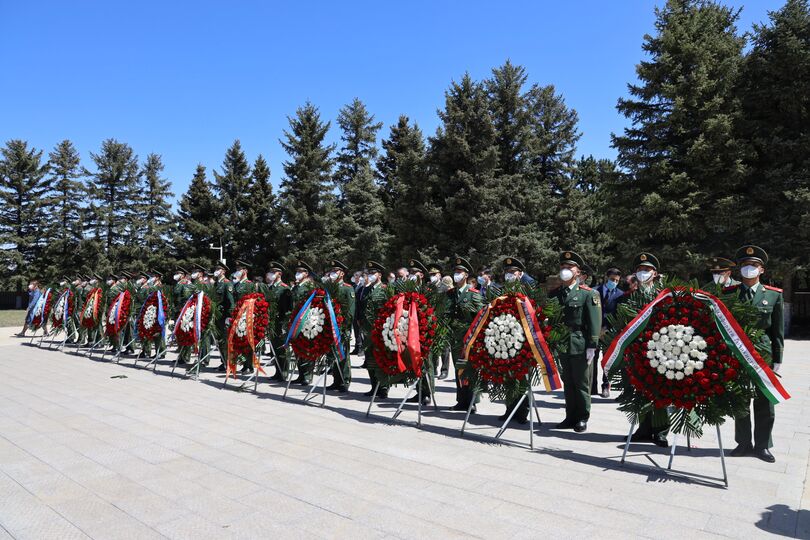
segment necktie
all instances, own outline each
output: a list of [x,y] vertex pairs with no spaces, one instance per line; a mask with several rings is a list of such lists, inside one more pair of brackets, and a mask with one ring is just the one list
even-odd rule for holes
[[753,301],[754,294],[754,290],[751,288],[747,288],[745,292],[745,300],[749,302]]

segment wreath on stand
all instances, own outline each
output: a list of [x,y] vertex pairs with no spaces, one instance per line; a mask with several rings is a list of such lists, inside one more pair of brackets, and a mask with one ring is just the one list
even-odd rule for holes
[[117,294],[110,304],[105,322],[105,335],[109,337],[117,336],[122,328],[128,323],[131,306],[131,294],[127,289]]
[[165,294],[160,290],[155,290],[146,298],[138,316],[136,324],[139,338],[143,342],[152,340],[163,333],[167,320],[166,314],[169,309]]
[[332,361],[327,358],[328,352],[335,350],[342,361],[344,356],[342,350],[341,333],[344,329],[345,321],[341,304],[336,299],[337,288],[326,286],[312,290],[308,298],[298,304],[294,310],[289,325],[289,330],[285,345],[289,344],[298,362],[303,363],[307,362],[315,364],[323,363],[323,366],[316,365],[316,370],[320,367],[324,367]]
[[263,346],[266,331],[269,320],[267,313],[267,303],[262,293],[250,293],[241,298],[232,312],[231,317],[231,326],[228,331],[228,359],[227,370],[229,375],[234,375],[239,361],[245,361],[250,358],[255,369],[260,373],[264,373],[255,350]]
[[90,290],[86,298],[81,315],[81,326],[86,329],[93,329],[97,324],[101,306],[102,288],[97,287]]
[[75,294],[68,288],[61,292],[51,313],[52,328],[58,328],[64,327],[72,315],[75,301]]
[[672,279],[652,300],[636,292],[610,319],[613,329],[606,334],[605,341],[609,345],[603,359],[603,367],[621,393],[618,398],[620,409],[627,414],[630,421],[638,422],[649,414],[653,414],[653,425],[662,426],[669,422],[673,433],[685,433],[697,437],[701,436],[703,424],[721,425],[727,418],[746,411],[756,385],[774,404],[790,398],[771,369],[769,353],[753,344],[759,342],[763,331],[755,328],[757,316],[756,308],[742,302],[734,295],[723,295],[722,299],[699,289],[696,283],[684,283]]
[[34,316],[32,320],[32,327],[36,329],[42,327],[48,320],[51,311],[53,298],[52,289],[48,288],[39,299],[34,309]]
[[174,330],[174,335],[178,345],[182,347],[193,347],[196,353],[199,344],[205,334],[211,319],[212,309],[212,305],[210,299],[204,292],[200,291],[192,295],[186,302],[180,312]]

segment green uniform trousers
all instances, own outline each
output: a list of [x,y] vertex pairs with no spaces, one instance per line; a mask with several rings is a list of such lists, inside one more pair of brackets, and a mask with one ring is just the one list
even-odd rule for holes
[[[775,418],[775,410],[774,406],[761,391],[759,388],[756,388],[755,395],[753,399],[753,407],[754,425],[753,434],[754,442],[753,447],[757,450],[771,448],[773,444],[771,436]],[[752,425],[750,410],[743,416],[735,417],[735,441],[739,444],[751,446]]]
[[562,380],[565,398],[566,410],[566,420],[571,422],[588,421],[590,416],[591,400],[590,394],[592,375],[592,370],[586,359],[586,353],[573,355],[565,354],[560,354],[560,362],[562,370]]
[[475,373],[471,364],[462,358],[461,344],[452,344],[452,357],[455,374],[456,394],[457,406],[468,408],[474,397],[476,403],[480,401],[480,396],[474,396],[473,389],[473,380]]

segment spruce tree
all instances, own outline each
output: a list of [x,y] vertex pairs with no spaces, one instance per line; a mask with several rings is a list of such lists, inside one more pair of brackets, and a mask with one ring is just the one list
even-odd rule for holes
[[298,257],[321,261],[326,260],[341,247],[336,224],[337,211],[335,206],[334,185],[331,177],[334,146],[325,144],[324,140],[330,126],[330,122],[323,122],[316,107],[308,102],[297,110],[295,116],[289,119],[289,129],[284,131],[284,139],[280,141],[289,158],[283,165],[285,176],[280,185],[280,229],[283,235],[283,252],[290,261]]
[[208,266],[217,258],[218,254],[209,247],[212,245],[219,246],[223,233],[223,227],[218,216],[219,206],[213,194],[211,185],[206,177],[206,168],[199,163],[188,189],[181,199],[179,204],[174,256],[179,260],[194,262]]
[[215,183],[215,192],[218,202],[218,212],[220,220],[223,225],[223,244],[227,258],[231,260],[250,258],[251,250],[245,237],[246,227],[249,217],[243,214],[249,207],[250,187],[250,165],[241,147],[241,142],[237,139],[227,151],[223,161],[221,173],[214,171]]
[[149,267],[159,266],[164,267],[172,262],[168,242],[171,237],[174,227],[174,220],[169,200],[173,197],[169,181],[161,177],[164,167],[161,156],[150,152],[142,168],[142,175],[143,185],[140,203],[139,214],[143,217],[142,242],[141,257]]
[[530,119],[524,87],[528,78],[525,68],[507,61],[504,65],[492,70],[492,76],[484,82],[489,99],[491,116],[496,133],[496,143],[498,148],[499,172],[503,175],[514,175],[525,171],[525,160],[527,156],[527,147],[530,136]]
[[83,194],[85,189],[83,184],[79,179],[83,176],[79,154],[71,140],[62,140],[49,155],[50,174],[48,178],[52,191],[47,201],[47,213],[51,216],[47,221],[49,241],[42,259],[48,266],[48,274],[55,277],[67,273],[74,274],[82,262],[78,259],[78,248],[83,238],[83,229],[82,210],[85,206]]
[[48,171],[48,165],[42,162],[42,151],[34,148],[29,148],[27,142],[15,139],[7,141],[6,146],[1,150],[0,169],[0,239],[0,269],[3,286],[18,290],[24,287],[30,279],[44,277],[39,275],[41,263],[38,259],[44,245],[44,240],[41,235],[41,228],[52,217],[45,213],[43,203],[49,191],[49,184],[45,177]]
[[739,77],[744,39],[736,34],[737,11],[711,2],[695,0],[669,0],[664,7],[656,10],[656,35],[645,37],[643,49],[650,57],[636,67],[639,83],[629,85],[630,98],[620,98],[617,109],[632,122],[622,135],[613,136],[613,145],[618,151],[618,163],[628,173],[617,185],[613,206],[616,221],[629,225],[622,248],[627,259],[643,247],[656,252],[666,272],[690,273],[702,264],[705,256],[726,252],[740,225],[740,197],[736,194],[743,176],[742,145],[735,137],[734,128],[741,112],[734,90]]
[[351,103],[343,107],[339,112],[337,122],[342,131],[341,138],[343,144],[335,159],[336,167],[334,178],[336,184],[342,195],[347,184],[360,174],[364,174],[363,169],[373,163],[378,153],[376,142],[377,134],[383,123],[374,121],[374,116],[370,114],[362,101],[356,97]]
[[270,261],[278,256],[276,243],[278,222],[276,199],[270,179],[271,172],[267,163],[263,156],[259,155],[254,162],[250,190],[249,207],[245,214],[246,218],[245,227],[246,241],[251,254],[251,259],[256,266],[255,271],[257,275],[263,275],[267,265]]

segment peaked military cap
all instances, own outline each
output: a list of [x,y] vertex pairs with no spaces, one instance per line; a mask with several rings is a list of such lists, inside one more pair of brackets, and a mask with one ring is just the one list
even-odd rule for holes
[[443,269],[442,270],[442,265],[438,263],[432,263],[429,265],[428,272],[429,274],[442,273]]
[[462,257],[457,256],[454,260],[454,269],[461,269],[471,275],[472,271],[472,266],[469,261]]
[[736,264],[732,261],[728,259],[721,257],[712,257],[707,260],[707,267],[710,272],[722,272],[727,271],[733,268]]
[[66,276],[63,275],[61,279],[66,282],[71,282],[72,280]]
[[209,270],[204,266],[202,265],[197,263],[193,263],[192,266],[195,270],[204,273],[205,273]]
[[764,265],[768,263],[768,255],[763,248],[753,245],[744,245],[737,250],[735,257],[737,263],[747,260],[753,260],[759,262]]
[[514,268],[521,271],[525,271],[525,267],[523,263],[519,259],[512,257],[506,257],[503,262],[504,269]]
[[251,269],[252,265],[242,260],[238,259],[235,262],[235,264],[236,268],[240,268]]
[[659,262],[656,256],[648,252],[642,252],[635,257],[634,262],[634,268],[637,268],[639,266],[647,266],[651,267],[656,270],[659,270]]
[[215,263],[214,267],[215,269],[220,268],[222,268],[225,272],[229,272],[230,270],[226,263],[225,263],[220,260]]
[[409,269],[412,273],[418,271],[427,274],[429,273],[427,268],[420,260],[416,259],[410,259],[408,265],[409,263]]
[[91,274],[91,278],[94,279],[96,279],[98,281],[104,281],[104,278],[100,275],[99,274],[94,272],[94,273]]
[[138,273],[139,277],[144,277],[142,278],[148,279],[151,277],[149,273],[146,271],[142,271]]
[[271,261],[268,265],[268,271],[276,271],[284,273],[286,270],[285,266],[281,263],[276,261]]
[[344,272],[348,272],[348,266],[342,262],[336,259],[332,259],[330,262],[330,267],[333,268],[338,268]]
[[150,272],[151,276],[154,277],[162,278],[164,274],[156,270],[152,269]]
[[108,279],[111,279],[116,281],[120,278],[118,276],[112,273],[108,274]]
[[180,265],[177,265],[176,268],[176,273],[189,274],[188,270],[184,267]]
[[372,260],[368,260],[365,266],[366,269],[372,272],[376,272],[385,273],[387,269],[380,263]]
[[311,274],[315,273],[314,272],[310,264],[303,260],[299,259],[296,264],[296,269],[302,269],[306,271]]
[[584,259],[576,253],[572,251],[564,251],[560,253],[559,260],[560,264],[571,264],[581,268],[585,265]]

